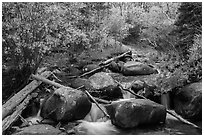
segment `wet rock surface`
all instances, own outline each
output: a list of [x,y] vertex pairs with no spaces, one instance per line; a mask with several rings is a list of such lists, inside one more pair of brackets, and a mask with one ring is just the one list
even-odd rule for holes
[[82,91],[70,88],[71,89],[65,88],[58,88],[51,97],[49,97],[42,108],[42,112],[41,114],[43,118],[48,118],[52,119],[56,121],[66,122],[69,121],[76,120],[84,118],[91,108],[91,103],[87,97]]
[[100,95],[100,98],[108,100],[115,100],[119,98],[122,98],[122,94],[121,90],[118,86],[114,81],[114,80],[109,74],[104,72],[99,72],[101,73],[97,73],[93,75],[88,79],[92,88],[91,94],[96,97],[99,97]]
[[131,128],[135,127],[139,125],[150,124],[155,124],[164,122],[166,117],[166,111],[165,107],[161,105],[156,103],[149,100],[139,99],[124,99],[126,100],[117,101],[111,104],[106,106],[107,112],[110,114],[111,118],[113,124],[122,128]]
[[121,61],[119,62],[111,62],[110,66],[109,67],[109,68],[112,72],[124,74],[122,75],[127,76],[131,76],[146,75],[155,74],[159,72],[152,66],[146,64],[140,63],[142,62],[129,61],[125,63],[122,63]]
[[58,129],[50,125],[46,124],[40,124],[38,125],[34,125],[27,127],[22,128],[20,129],[15,133],[13,134],[16,135],[63,135],[67,134]]
[[156,69],[151,66],[149,66],[149,65],[138,62],[136,62],[130,61],[132,62],[128,62],[124,64],[124,68],[123,69],[122,74],[126,76],[131,76],[144,75],[148,75],[152,74],[156,73],[154,74],[158,73]]
[[196,82],[198,83],[193,83],[189,85],[186,86],[179,91],[175,96],[174,101],[175,107],[175,111],[182,116],[187,119],[194,120],[201,120],[202,118],[202,82]]
[[[71,87],[74,88],[78,88],[82,86],[84,86],[86,90],[87,89],[91,89],[91,86],[89,80],[84,78],[75,78],[77,79],[73,79],[71,82]],[[83,88],[82,87],[82,89],[83,89]]]

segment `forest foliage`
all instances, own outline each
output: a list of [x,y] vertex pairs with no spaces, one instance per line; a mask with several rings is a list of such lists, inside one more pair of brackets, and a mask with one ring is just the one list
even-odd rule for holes
[[[193,3],[159,2],[131,2],[109,3],[99,2],[85,3],[79,2],[75,3],[70,2],[64,3],[57,2],[53,3],[27,2],[22,3],[20,2],[4,2],[2,5],[2,55],[3,77],[3,90],[6,89],[11,85],[17,82],[17,87],[28,80],[30,74],[35,72],[40,63],[44,57],[59,49],[66,49],[66,55],[72,58],[77,55],[86,51],[93,49],[103,50],[106,46],[115,46],[111,41],[127,44],[142,45],[147,45],[157,50],[159,59],[163,62],[161,68],[170,73],[163,73],[157,82],[162,84],[167,83],[167,85],[162,87],[168,87],[168,90],[180,85],[183,85],[183,81],[176,84],[172,81],[183,79],[187,79],[188,83],[201,80],[202,70],[202,55],[201,51],[202,43],[202,3],[192,2]],[[8,85],[7,79],[13,79]]]

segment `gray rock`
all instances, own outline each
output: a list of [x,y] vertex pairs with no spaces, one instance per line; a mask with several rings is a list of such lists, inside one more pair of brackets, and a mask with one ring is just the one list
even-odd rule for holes
[[45,118],[49,118],[56,121],[66,122],[74,120],[78,120],[83,118],[87,115],[91,108],[91,103],[85,93],[84,93],[80,90],[78,90],[70,88],[60,88],[56,90],[52,96],[47,99],[42,108],[41,116]]
[[107,73],[101,72],[99,73],[97,73],[90,77],[89,80],[90,81],[93,88],[97,90],[98,89],[102,89],[109,86],[116,86],[118,85],[114,82],[113,78]]
[[126,76],[130,76],[143,75],[148,75],[158,73],[158,71],[153,67],[149,65],[144,64],[139,62],[130,61],[130,62],[125,63],[123,68],[122,70],[122,74]]
[[13,134],[16,135],[62,135],[66,133],[64,133],[58,129],[50,125],[44,124],[40,124],[38,125],[34,125],[26,127],[20,129],[15,133]]
[[[71,82],[71,87],[74,88],[78,88],[82,86],[84,86],[86,90],[87,89],[91,89],[91,86],[89,80],[84,78],[75,78],[77,79],[73,79]],[[82,87],[82,89],[83,89],[83,88]]]
[[93,75],[88,79],[90,83],[91,87],[93,91],[91,94],[94,96],[99,97],[103,99],[111,100],[115,100],[119,98],[122,98],[122,94],[121,90],[110,75],[108,73],[102,72],[98,72],[100,73],[97,73]]
[[156,103],[152,101],[143,99],[122,99],[124,100],[116,101],[109,105],[107,105],[105,106],[113,124],[122,128],[131,128],[135,127],[139,125],[146,124],[154,124],[162,122],[165,122],[166,114],[166,110],[164,106]]
[[202,118],[202,82],[196,82],[198,83],[193,83],[186,86],[176,93],[175,97],[174,98],[175,109],[176,113],[180,114],[183,117],[187,119],[196,120],[201,120]]

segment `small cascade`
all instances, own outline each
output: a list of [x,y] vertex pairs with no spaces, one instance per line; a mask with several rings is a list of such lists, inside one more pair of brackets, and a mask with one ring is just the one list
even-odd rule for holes
[[167,108],[165,109],[170,109],[170,96],[168,92],[161,95],[161,104],[165,106]]

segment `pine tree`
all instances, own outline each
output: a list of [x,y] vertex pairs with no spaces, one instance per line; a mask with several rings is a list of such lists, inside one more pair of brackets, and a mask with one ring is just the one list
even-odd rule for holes
[[180,13],[176,22],[175,23],[175,24],[177,27],[176,31],[180,40],[179,41],[177,45],[178,50],[181,52],[182,57],[184,57],[184,59],[188,59],[189,57],[189,48],[192,47],[192,46],[194,42],[194,38],[196,34],[201,34],[202,32],[202,3],[200,2],[183,2],[178,10]]

